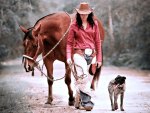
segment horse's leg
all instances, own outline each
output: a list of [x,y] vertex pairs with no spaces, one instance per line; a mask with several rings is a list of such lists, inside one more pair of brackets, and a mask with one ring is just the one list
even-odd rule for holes
[[53,80],[52,82],[53,78],[53,61],[49,61],[49,59],[44,59],[44,62],[47,70],[47,74],[48,78],[47,77],[48,87],[48,98],[46,104],[52,104],[53,99],[52,90]]
[[74,105],[74,101],[73,92],[71,86],[71,71],[67,63],[65,63],[66,72],[65,77],[65,82],[68,88],[69,98],[69,102],[67,103],[71,106]]

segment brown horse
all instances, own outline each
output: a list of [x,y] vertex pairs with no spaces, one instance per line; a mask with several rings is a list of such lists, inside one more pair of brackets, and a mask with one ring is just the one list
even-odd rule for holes
[[[43,61],[46,67],[47,71],[47,75],[50,79],[49,78],[48,81],[48,98],[47,102],[49,105],[53,101],[52,88],[53,81],[51,79],[53,79],[53,63],[56,59],[65,63],[65,67],[66,71],[65,76],[65,83],[67,84],[69,96],[69,105],[73,105],[74,104],[74,100],[73,93],[71,86],[71,71],[66,61],[66,47],[67,30],[68,30],[71,23],[71,21],[74,17],[74,15],[68,15],[67,13],[63,12],[58,12],[46,16],[40,19],[35,23],[34,27],[27,29],[21,26],[20,27],[21,29],[25,34],[23,42],[24,48],[24,55],[29,56],[29,58],[26,58],[25,56],[24,63],[24,67],[27,72],[35,70],[34,69],[34,64],[38,56],[42,53],[43,58],[44,57]],[[99,78],[99,74],[100,70],[99,69],[93,78],[92,84],[91,86],[94,90],[94,82]],[[99,22],[100,33],[101,35],[102,41],[104,38],[104,30],[101,23]],[[50,54],[47,55],[48,52],[53,49]],[[58,44],[54,49],[52,48],[57,44]],[[66,32],[66,35],[63,34],[65,34]],[[61,40],[60,42],[58,41]],[[45,56],[46,54],[46,58]],[[33,61],[32,59],[33,57]]]

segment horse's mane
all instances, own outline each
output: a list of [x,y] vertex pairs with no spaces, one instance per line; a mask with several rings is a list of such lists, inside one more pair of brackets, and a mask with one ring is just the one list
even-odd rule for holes
[[51,13],[53,14],[49,14],[43,17],[38,20],[37,21],[35,24],[34,27],[31,27],[27,29],[28,31],[25,35],[23,40],[25,40],[27,37],[28,35],[30,39],[32,37],[32,33],[31,33],[33,28],[35,27],[35,25],[37,25],[39,22],[40,21],[45,18],[51,16],[55,14],[56,13]]
[[49,16],[51,16],[57,13],[51,13],[53,14],[49,14],[43,17],[38,20],[37,21],[34,26],[38,24],[38,22],[45,18]]

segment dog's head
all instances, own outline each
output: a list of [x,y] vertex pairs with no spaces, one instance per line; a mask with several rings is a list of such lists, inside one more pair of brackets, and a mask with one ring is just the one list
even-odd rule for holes
[[117,84],[121,85],[125,83],[126,77],[118,75],[115,79],[115,84]]

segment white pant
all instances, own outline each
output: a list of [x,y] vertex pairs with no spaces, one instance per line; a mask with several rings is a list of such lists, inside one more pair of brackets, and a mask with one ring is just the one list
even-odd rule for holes
[[[84,78],[82,79],[80,78],[76,81],[75,82],[76,91],[79,93],[79,89],[80,90],[85,93],[86,93],[91,96],[92,96],[91,91],[91,87],[90,89],[91,83],[93,76],[90,75],[88,71],[89,67],[89,65],[87,65],[87,63],[84,57],[85,56],[83,56],[79,54],[74,54],[73,58],[75,65],[78,77],[79,76],[80,76],[84,74]],[[92,64],[96,62],[96,58],[95,56],[92,60]]]

